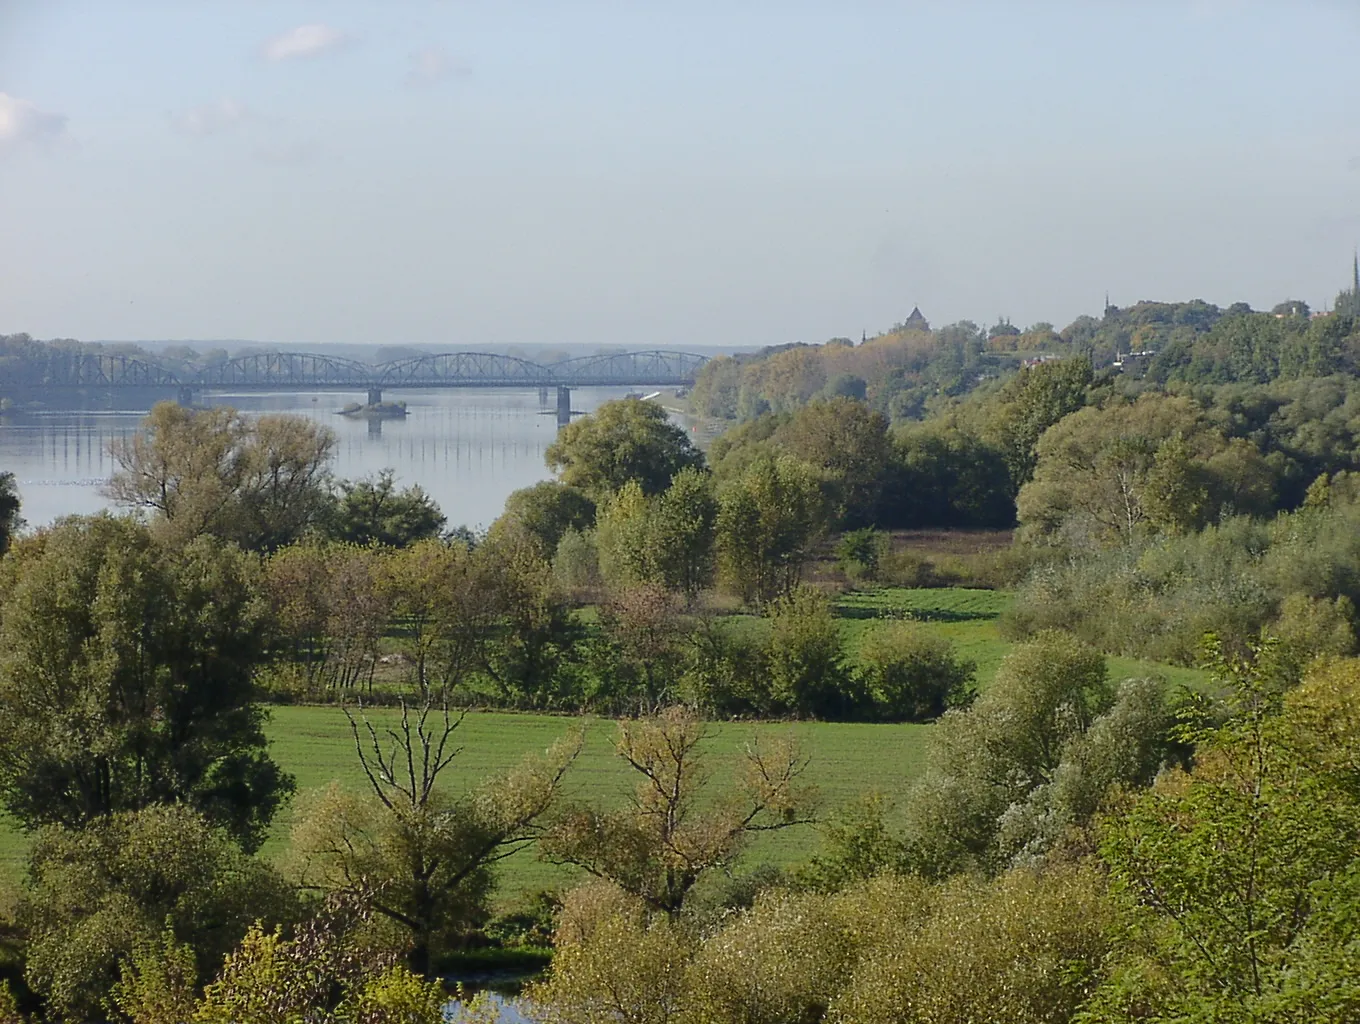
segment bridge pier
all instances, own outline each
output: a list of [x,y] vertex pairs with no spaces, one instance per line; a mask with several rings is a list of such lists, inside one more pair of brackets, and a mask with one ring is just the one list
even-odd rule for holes
[[382,393],[381,388],[369,388],[367,392],[367,404],[370,406],[376,406],[382,402]]
[[560,385],[557,388],[557,421],[559,428],[571,422],[571,388]]
[[177,396],[176,400],[179,405],[189,407],[194,404],[194,389],[190,386],[180,386],[177,391]]

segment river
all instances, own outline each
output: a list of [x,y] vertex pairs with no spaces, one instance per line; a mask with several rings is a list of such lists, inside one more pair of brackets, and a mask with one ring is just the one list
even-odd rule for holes
[[[418,484],[438,502],[451,526],[485,527],[500,514],[506,497],[515,490],[549,478],[543,454],[557,432],[554,390],[543,403],[534,389],[433,389],[393,391],[383,397],[407,402],[407,418],[375,421],[337,416],[336,410],[362,396],[349,392],[305,394],[282,393],[208,394],[201,402],[233,406],[248,414],[287,413],[305,416],[330,426],[338,435],[333,470],[340,478],[373,476],[390,467],[401,485]],[[108,452],[110,440],[136,432],[146,409],[50,409],[0,415],[0,471],[14,472],[22,500],[22,513],[29,526],[42,526],[63,515],[91,513],[110,506],[99,490],[114,468]],[[572,408],[585,413],[628,392],[626,388],[583,388],[572,391]]]

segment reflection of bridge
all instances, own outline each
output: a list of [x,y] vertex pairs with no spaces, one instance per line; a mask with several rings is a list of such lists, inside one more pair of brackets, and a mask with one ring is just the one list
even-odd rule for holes
[[0,382],[0,391],[65,388],[74,389],[173,388],[186,403],[198,392],[215,390],[296,391],[323,390],[364,390],[370,403],[377,403],[386,389],[407,388],[512,387],[557,388],[559,410],[568,405],[570,388],[588,386],[690,386],[707,357],[670,350],[594,355],[543,365],[507,355],[473,352],[434,354],[376,365],[311,353],[261,353],[242,356],[190,373],[177,372],[150,361],[125,355],[56,353],[43,360],[8,368]]

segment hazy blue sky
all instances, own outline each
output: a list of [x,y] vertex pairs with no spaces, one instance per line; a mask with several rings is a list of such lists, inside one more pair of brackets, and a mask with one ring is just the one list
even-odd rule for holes
[[873,332],[905,317],[916,302],[933,321],[1056,321],[1143,298],[1327,304],[1345,282],[1360,227],[1360,10],[1358,0],[1095,0],[931,3],[773,0],[462,2],[0,0],[0,331],[87,338],[248,338],[274,342],[759,344]]

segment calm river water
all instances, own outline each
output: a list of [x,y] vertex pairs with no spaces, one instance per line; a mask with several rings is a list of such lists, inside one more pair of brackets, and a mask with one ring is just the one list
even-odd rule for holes
[[[383,397],[407,402],[409,416],[403,420],[368,421],[335,415],[337,409],[364,396],[349,392],[306,394],[209,394],[200,401],[230,405],[248,413],[283,412],[303,415],[328,425],[338,434],[334,472],[345,478],[373,476],[390,467],[403,487],[417,482],[438,502],[451,525],[486,526],[499,515],[508,493],[549,477],[543,453],[556,434],[555,392],[549,392],[544,405],[537,390],[495,389],[395,390]],[[98,491],[114,468],[108,453],[109,440],[137,431],[145,410],[50,410],[0,415],[0,470],[15,473],[23,503],[22,513],[30,526],[41,526],[63,515],[94,512],[109,506]],[[572,391],[572,409],[587,412],[628,392],[627,388],[581,389]]]

